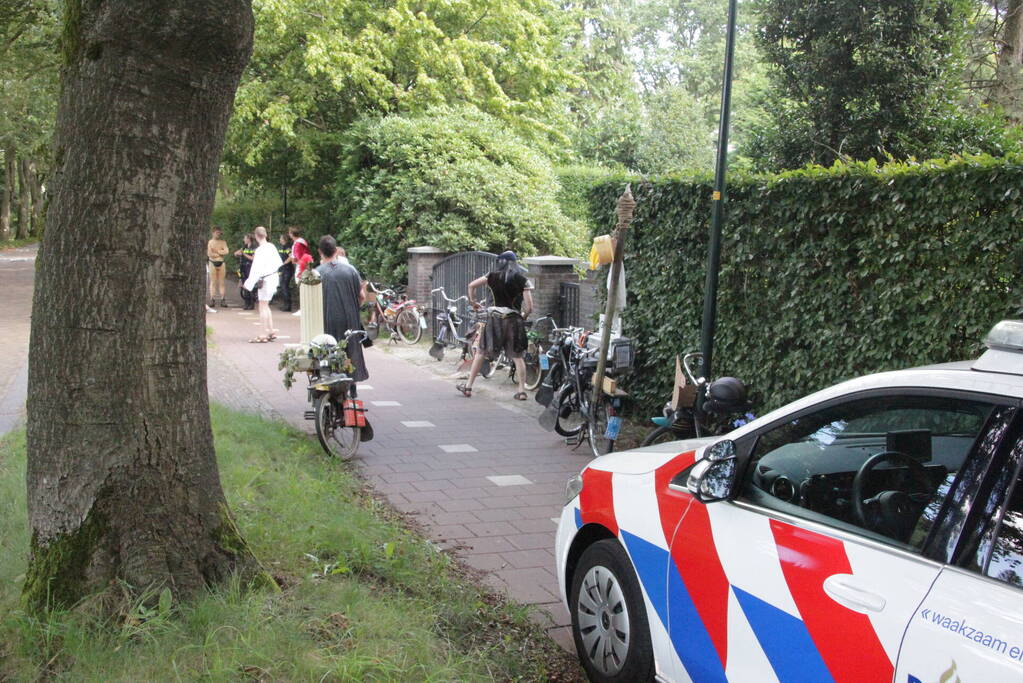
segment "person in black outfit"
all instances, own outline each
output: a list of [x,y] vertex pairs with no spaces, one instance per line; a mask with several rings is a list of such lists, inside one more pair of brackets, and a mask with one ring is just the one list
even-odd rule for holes
[[278,251],[284,264],[279,272],[281,283],[280,291],[282,304],[280,310],[284,312],[289,312],[292,310],[291,299],[291,286],[294,279],[295,271],[295,264],[290,260],[293,242],[287,232],[280,236]]
[[530,283],[525,276],[514,252],[505,250],[498,258],[494,271],[469,283],[468,288],[468,299],[475,310],[482,308],[475,296],[476,289],[484,285],[489,286],[494,298],[494,305],[488,309],[489,313],[479,344],[481,352],[475,354],[467,381],[455,387],[466,397],[471,397],[472,386],[483,362],[484,356],[492,361],[503,351],[515,364],[518,391],[512,396],[517,400],[526,400],[525,383],[526,372],[523,357],[527,344],[525,322],[533,308]]
[[241,296],[243,300],[243,310],[253,310],[255,307],[255,295],[240,285],[248,279],[255,250],[256,243],[251,234],[247,233],[243,237],[243,246],[234,252],[238,265],[238,273]]

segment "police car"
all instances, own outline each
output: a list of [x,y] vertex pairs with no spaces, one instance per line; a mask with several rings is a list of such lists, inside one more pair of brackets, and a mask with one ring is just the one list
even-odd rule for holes
[[557,574],[581,661],[593,681],[897,681],[901,683],[1023,680],[1023,340],[1023,321],[1003,321],[987,337],[988,350],[977,360],[867,376],[821,391],[757,419],[723,437],[671,443],[600,457],[569,483],[569,502],[561,515],[556,545]]

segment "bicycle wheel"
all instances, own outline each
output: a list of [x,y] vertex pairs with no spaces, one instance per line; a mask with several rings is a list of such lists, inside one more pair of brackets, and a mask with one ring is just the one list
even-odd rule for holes
[[354,457],[358,450],[361,437],[361,427],[346,427],[341,424],[340,417],[337,413],[336,405],[327,394],[322,394],[314,399],[315,424],[317,437],[322,447],[329,456],[347,459]]
[[615,441],[606,437],[610,417],[614,414],[610,399],[605,395],[601,395],[592,411],[592,420],[587,423],[590,447],[594,456],[598,457],[614,451]]
[[657,427],[647,434],[641,444],[641,448],[661,443],[665,443],[678,440],[685,437],[678,436],[671,425]]
[[543,378],[544,372],[540,366],[540,356],[544,353],[543,349],[534,343],[529,344],[523,358],[525,366],[525,388],[530,391],[537,389]]
[[572,437],[581,433],[585,425],[585,421],[582,417],[579,408],[579,404],[574,386],[568,384],[559,392],[560,396],[555,398],[556,401],[560,399],[558,413],[554,426],[555,432],[564,437]]
[[410,308],[406,308],[399,313],[395,322],[395,326],[400,340],[406,344],[411,345],[417,344],[422,335],[422,328],[420,322],[420,314],[414,309]]

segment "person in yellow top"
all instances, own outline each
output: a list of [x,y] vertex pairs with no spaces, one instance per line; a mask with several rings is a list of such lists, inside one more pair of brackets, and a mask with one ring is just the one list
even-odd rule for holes
[[227,307],[225,299],[225,288],[226,266],[224,260],[229,251],[228,245],[222,237],[222,231],[214,226],[212,230],[212,235],[207,245],[207,256],[209,264],[209,287],[210,305],[214,306],[218,293],[221,307]]

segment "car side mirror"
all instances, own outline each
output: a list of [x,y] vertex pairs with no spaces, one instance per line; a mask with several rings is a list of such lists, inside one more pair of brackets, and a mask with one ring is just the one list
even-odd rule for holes
[[729,440],[723,440],[709,446],[703,458],[694,465],[687,482],[687,487],[690,493],[703,503],[717,502],[731,498],[734,492],[736,482],[737,468],[735,444]]

